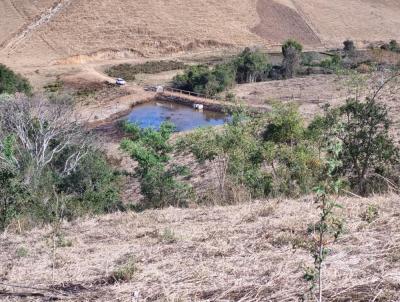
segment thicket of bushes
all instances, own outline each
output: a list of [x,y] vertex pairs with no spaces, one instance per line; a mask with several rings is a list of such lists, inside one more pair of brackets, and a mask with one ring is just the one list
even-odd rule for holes
[[[212,197],[223,202],[236,202],[235,196],[243,196],[247,195],[251,198],[282,195],[295,197],[310,192],[320,176],[318,150],[316,144],[311,143],[307,135],[308,130],[296,109],[292,106],[277,106],[270,115],[250,120],[245,116],[236,115],[231,122],[220,131],[215,129],[201,129],[189,134],[179,142],[179,148],[182,152],[189,151],[202,163],[206,161],[213,165],[218,179],[217,197]],[[237,192],[241,190],[246,192]]]
[[175,76],[173,80],[173,85],[177,88],[204,94],[208,96],[213,96],[231,87],[236,83],[238,84],[258,82],[270,79],[275,80],[292,78],[297,74],[300,67],[303,46],[295,40],[289,39],[282,46],[282,53],[283,57],[282,64],[278,66],[272,66],[269,62],[268,56],[259,50],[247,48],[241,53],[226,63],[218,64],[213,67],[202,65],[191,66],[187,68],[183,74]]
[[217,199],[229,202],[236,196],[243,196],[236,191],[235,195],[231,190],[245,190],[252,198],[281,195],[295,197],[309,193],[326,180],[326,166],[323,159],[329,151],[327,143],[333,139],[340,141],[343,147],[338,156],[341,163],[332,173],[344,182],[344,188],[357,194],[365,196],[371,193],[384,192],[394,185],[399,183],[397,169],[399,161],[398,150],[389,132],[390,124],[385,106],[370,98],[364,101],[349,99],[344,106],[333,109],[327,108],[325,114],[317,117],[307,126],[294,106],[276,106],[269,116],[249,119],[236,117],[221,130],[211,129],[200,129],[182,138],[178,146],[182,152],[189,151],[201,162],[208,162],[213,165],[218,178]]
[[0,100],[0,229],[3,229],[13,222],[26,223],[51,222],[60,218],[70,219],[89,213],[102,213],[120,210],[124,208],[120,198],[120,178],[108,164],[104,156],[90,145],[91,137],[78,123],[73,121],[69,105],[56,103],[51,103],[47,100],[23,98],[7,98]]
[[236,83],[250,83],[265,80],[268,76],[271,66],[268,61],[267,55],[257,50],[251,50],[247,47],[243,52],[229,62],[217,65],[213,67],[202,65],[191,66],[187,68],[183,74],[175,76],[173,80],[173,85],[177,88],[204,94],[208,96],[213,96],[231,87]]
[[6,93],[9,94],[13,94],[17,92],[26,93],[24,94],[30,95],[32,91],[32,88],[28,80],[20,75],[15,73],[11,69],[6,66],[2,64],[0,64],[0,94]]
[[135,76],[140,73],[149,74],[153,74],[162,72],[167,71],[183,69],[185,68],[185,64],[181,62],[177,61],[150,61],[145,63],[133,65],[134,64],[122,64],[110,67],[105,71],[109,76],[118,78],[122,78],[126,80],[131,81],[135,80]]

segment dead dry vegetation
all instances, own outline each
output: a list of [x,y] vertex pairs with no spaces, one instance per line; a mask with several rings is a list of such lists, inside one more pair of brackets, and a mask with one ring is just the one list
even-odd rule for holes
[[[12,293],[35,293],[43,295],[38,297],[28,296],[24,301],[47,301],[45,297],[56,297],[63,301],[132,301],[133,297],[140,297],[138,301],[300,301],[310,285],[303,280],[304,268],[314,262],[308,250],[312,243],[306,232],[307,226],[317,218],[318,212],[312,198],[305,197],[298,200],[266,200],[225,207],[152,210],[141,213],[120,213],[63,224],[56,254],[55,277],[52,282],[51,227],[40,228],[21,234],[12,229],[1,235],[2,247],[0,252],[1,268],[0,294],[2,301],[20,301],[20,297],[12,297]],[[341,238],[331,247],[326,261],[324,298],[328,301],[398,301],[400,297],[400,228],[399,217],[400,199],[398,195],[390,194],[382,197],[376,196],[366,199],[341,197],[339,201],[344,207],[337,213],[346,220],[345,231]],[[18,284],[28,287],[23,289],[10,287],[3,284]],[[372,216],[369,208],[377,208]]]
[[296,0],[238,0],[226,2],[216,1],[190,1],[174,0],[167,3],[163,1],[144,1],[116,2],[111,0],[91,1],[76,0],[46,1],[8,0],[0,2],[0,44],[6,48],[0,50],[5,62],[13,66],[34,65],[46,65],[51,62],[61,64],[83,64],[97,60],[120,59],[131,57],[154,56],[193,50],[216,49],[260,45],[270,48],[275,48],[288,38],[295,38],[308,47],[338,47],[345,38],[351,38],[365,46],[368,42],[400,38],[398,34],[400,8],[396,0],[388,0],[377,3],[369,0],[336,1]]

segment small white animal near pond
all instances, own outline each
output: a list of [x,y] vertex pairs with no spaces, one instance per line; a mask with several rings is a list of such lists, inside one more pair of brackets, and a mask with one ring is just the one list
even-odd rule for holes
[[126,81],[124,79],[120,78],[116,79],[116,84],[122,86],[126,84]]
[[204,109],[204,105],[200,104],[194,104],[193,107],[194,109],[199,110],[203,110]]

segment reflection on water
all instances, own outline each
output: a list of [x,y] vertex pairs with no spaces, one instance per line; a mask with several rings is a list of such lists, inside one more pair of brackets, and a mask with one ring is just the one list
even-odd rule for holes
[[129,116],[126,118],[129,122],[138,124],[141,128],[153,128],[158,129],[163,121],[170,121],[175,125],[178,131],[185,131],[200,127],[221,125],[228,121],[229,117],[222,113],[218,113],[205,110],[201,112],[190,107],[170,102],[152,101],[141,105],[135,106]]

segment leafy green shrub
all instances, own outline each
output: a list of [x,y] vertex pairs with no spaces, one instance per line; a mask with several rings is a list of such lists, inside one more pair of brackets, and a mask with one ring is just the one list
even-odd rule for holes
[[342,60],[340,56],[338,54],[334,54],[333,56],[327,59],[323,60],[320,64],[320,66],[327,69],[336,70],[341,67]]
[[183,152],[189,150],[197,159],[200,163],[209,162],[212,166],[217,176],[217,187],[218,197],[222,203],[230,203],[229,194],[230,184],[237,187],[244,185],[251,193],[254,197],[265,195],[269,185],[268,175],[259,170],[262,161],[259,141],[253,133],[253,129],[248,125],[239,121],[239,116],[235,116],[233,120],[220,131],[210,128],[199,129],[185,136],[178,142],[179,150]]
[[156,130],[148,128],[141,130],[137,137],[124,139],[121,143],[121,147],[134,159],[138,161],[137,175],[139,176],[141,187],[141,192],[145,198],[145,207],[163,207],[171,205],[176,206],[185,206],[191,195],[191,187],[177,180],[177,177],[188,175],[188,169],[183,166],[169,164],[170,158],[169,154],[173,151],[173,147],[168,141],[174,130],[173,124],[166,122],[161,125],[160,130]]
[[345,105],[335,109],[327,110],[324,120],[320,124],[324,136],[336,137],[342,141],[343,147],[339,157],[343,164],[341,169],[336,171],[347,177],[352,188],[361,195],[367,195],[372,192],[385,191],[388,187],[387,179],[395,181],[396,178],[393,169],[394,165],[398,162],[398,150],[394,143],[394,139],[390,136],[390,128],[391,122],[388,116],[388,108],[383,104],[379,103],[375,100],[376,94],[373,98],[368,98],[363,102],[357,99],[348,99]]
[[133,64],[122,64],[110,67],[105,71],[109,76],[118,78],[120,77],[126,80],[131,81],[135,80],[135,75],[142,73],[149,74],[153,74],[162,72],[167,71],[183,69],[185,68],[185,64],[181,62],[175,61],[151,61],[141,64],[131,65]]
[[301,58],[301,65],[308,66],[313,66],[313,54],[309,52],[304,52],[306,53],[302,53]]
[[389,43],[389,50],[393,52],[400,52],[400,44],[395,40],[391,40]]
[[69,202],[72,206],[67,210],[67,214],[72,218],[86,214],[94,214],[109,213],[117,211],[123,211],[125,208],[120,198],[121,182],[120,176],[110,167],[102,153],[98,151],[90,151],[82,160],[76,170],[65,178],[61,179],[58,185],[58,190],[70,196]]
[[[18,176],[18,171],[16,166],[14,166],[14,163],[10,163],[4,162],[4,156],[5,152],[1,153],[1,149],[0,152],[0,222],[0,230],[3,230],[11,221],[19,216],[22,211],[26,209],[26,205],[29,203],[27,194],[27,190]],[[10,159],[6,158],[6,162]]]
[[379,218],[379,209],[377,206],[373,205],[368,205],[365,211],[361,213],[360,217],[361,217],[362,220],[368,223],[372,223],[374,221]]
[[115,282],[128,282],[132,280],[138,270],[135,259],[131,256],[124,265],[122,265],[117,269],[113,272],[111,274],[110,278],[112,283]]
[[32,91],[32,88],[28,80],[20,75],[15,73],[9,68],[6,66],[2,64],[0,64],[0,94],[6,93],[9,94],[13,94],[17,92],[26,93],[24,94],[30,95]]
[[264,150],[266,161],[273,171],[271,189],[272,187],[271,196],[277,196],[282,195],[286,196],[297,197],[303,194],[309,194],[318,181],[321,173],[321,164],[318,158],[318,153],[313,145],[309,145],[307,141],[291,146],[284,143],[276,144],[270,142],[265,144]]
[[321,162],[320,162],[318,145],[309,138],[312,137],[313,131],[305,128],[303,119],[300,115],[296,107],[292,105],[287,106],[279,105],[275,105],[270,117],[269,122],[263,133],[264,145],[264,157],[271,167],[273,171],[274,189],[274,195],[282,195],[296,196],[310,192],[314,185],[315,186],[319,179],[321,171]]
[[135,140],[139,138],[141,131],[141,130],[140,126],[134,123],[130,123],[126,121],[123,121],[119,123],[119,125],[122,131],[124,131],[126,135],[128,135],[130,139]]
[[301,53],[303,49],[303,47],[300,43],[295,40],[291,39],[289,39],[285,41],[285,42],[282,46],[282,54],[285,56],[289,50],[290,49],[294,49],[298,52]]
[[303,119],[297,109],[297,108],[292,105],[284,106],[276,104],[274,107],[270,115],[269,123],[264,133],[264,140],[268,141],[272,141],[276,143],[283,143],[293,145],[300,141],[303,137],[305,132],[304,123]]

